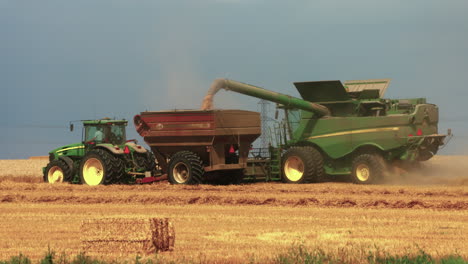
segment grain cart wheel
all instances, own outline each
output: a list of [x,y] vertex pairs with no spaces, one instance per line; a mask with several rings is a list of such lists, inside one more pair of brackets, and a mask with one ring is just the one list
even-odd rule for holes
[[234,170],[236,171],[232,171],[231,178],[229,184],[241,184],[244,178],[244,170]]
[[171,184],[201,184],[204,171],[201,159],[195,153],[188,151],[180,151],[173,155],[169,163],[168,174],[168,178]]
[[71,168],[62,160],[55,160],[51,162],[47,165],[47,166],[44,173],[44,181],[53,184],[53,183],[70,182],[72,181],[72,176]]
[[387,168],[385,161],[379,154],[371,153],[365,154],[360,154],[355,157],[352,163],[352,179],[354,183],[359,184],[371,184],[376,182],[383,178],[386,172]]
[[322,180],[324,175],[323,164],[323,158],[320,152],[314,148],[309,146],[305,146],[303,147],[293,147],[286,151],[287,152],[283,155],[282,168],[283,182],[290,183],[301,183],[312,182]]
[[80,174],[81,182],[88,185],[93,186],[103,184],[109,184],[118,181],[121,177],[124,172],[124,169],[120,160],[107,151],[100,149],[96,149],[87,153],[82,160],[80,167]]
[[217,184],[224,185],[229,185],[233,184],[237,185],[242,183],[244,177],[244,173],[243,169],[241,170],[233,170],[221,171],[217,172],[218,176],[216,182]]

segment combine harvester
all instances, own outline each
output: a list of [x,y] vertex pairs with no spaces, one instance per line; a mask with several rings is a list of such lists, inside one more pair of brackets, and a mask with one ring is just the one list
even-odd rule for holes
[[[135,128],[155,154],[163,173],[167,173],[170,182],[174,184],[197,184],[216,179],[226,182],[239,182],[244,176],[252,179],[279,180],[289,183],[319,182],[327,175],[351,175],[352,181],[358,184],[368,184],[377,182],[396,166],[406,168],[417,167],[420,161],[425,161],[433,157],[449,137],[438,133],[438,109],[436,105],[427,103],[425,98],[403,99],[382,99],[383,95],[389,83],[389,79],[358,81],[350,81],[343,84],[339,81],[300,82],[294,83],[300,94],[302,99],[231,80],[218,79],[213,82],[200,110],[142,112],[134,117]],[[213,96],[221,89],[231,91],[274,102],[284,111],[286,121],[277,129],[278,133],[276,145],[270,147],[268,157],[253,159],[248,159],[250,144],[261,134],[260,115],[255,112],[236,110],[212,110]]]

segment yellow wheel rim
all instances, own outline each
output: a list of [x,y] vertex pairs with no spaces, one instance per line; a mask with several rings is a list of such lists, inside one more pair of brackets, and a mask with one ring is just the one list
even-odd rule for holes
[[367,165],[363,164],[361,164],[356,167],[356,177],[362,182],[364,182],[368,180],[370,176],[370,169]]
[[174,180],[178,183],[182,183],[180,184],[186,183],[189,178],[189,171],[185,163],[183,162],[178,162],[174,167],[172,171],[173,173]]
[[87,160],[83,166],[83,177],[84,181],[87,185],[94,186],[101,184],[102,181],[104,177],[104,169],[102,163],[98,159],[94,158],[91,158]]
[[289,156],[285,162],[284,167],[284,172],[287,179],[294,182],[294,181],[298,181],[303,177],[304,171],[304,164],[302,160],[297,156]]
[[52,184],[55,183],[59,183],[63,182],[64,178],[64,174],[62,169],[58,166],[54,166],[49,169],[47,177],[48,177],[48,182]]

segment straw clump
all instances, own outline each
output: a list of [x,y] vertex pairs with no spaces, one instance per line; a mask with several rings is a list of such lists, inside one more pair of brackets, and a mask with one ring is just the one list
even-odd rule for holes
[[132,218],[101,218],[99,219],[90,219],[82,221],[81,230],[82,251],[86,252],[99,253],[112,253],[119,252],[122,254],[134,253],[143,254],[150,254],[162,251],[173,251],[175,242],[175,233],[173,225],[168,218],[150,218],[146,219]]

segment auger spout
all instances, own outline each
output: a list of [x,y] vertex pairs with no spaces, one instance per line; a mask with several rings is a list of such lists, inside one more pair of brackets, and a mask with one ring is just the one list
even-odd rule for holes
[[224,79],[215,79],[211,85],[203,101],[202,110],[208,110],[213,108],[213,97],[220,89],[224,89],[228,91],[232,91],[254,97],[278,103],[290,108],[295,108],[312,112],[320,116],[328,116],[331,114],[328,108],[322,105],[314,103],[295,97],[271,91],[266,89],[232,80]]

